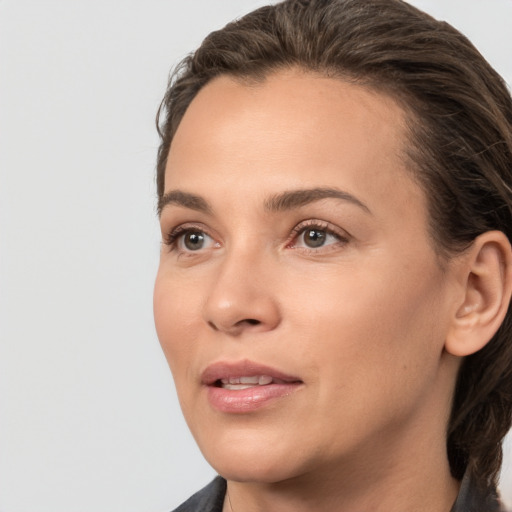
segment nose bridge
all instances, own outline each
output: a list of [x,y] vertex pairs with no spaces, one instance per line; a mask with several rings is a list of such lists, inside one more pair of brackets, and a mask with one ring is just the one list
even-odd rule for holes
[[268,256],[265,251],[256,249],[253,244],[240,245],[227,248],[217,268],[218,272],[214,278],[204,305],[204,319],[213,329],[235,335],[240,334],[246,330],[259,331],[271,330],[279,324],[279,310],[270,276],[271,266]]

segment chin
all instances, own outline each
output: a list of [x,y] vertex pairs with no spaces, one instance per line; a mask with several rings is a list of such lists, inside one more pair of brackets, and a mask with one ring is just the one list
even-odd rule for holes
[[210,462],[214,469],[224,478],[232,481],[270,484],[284,481],[296,476],[296,472],[291,468],[283,465],[283,461],[268,461],[259,459],[248,462],[234,461],[228,460],[214,461]]
[[244,439],[236,438],[226,439],[221,442],[216,442],[214,446],[200,446],[204,456],[211,466],[223,477],[228,480],[244,482],[274,483],[289,479],[300,473],[301,462],[289,454],[299,454],[301,449],[287,449],[282,443],[282,438],[277,450],[275,442],[270,443],[266,441],[255,442],[254,436],[248,436]]

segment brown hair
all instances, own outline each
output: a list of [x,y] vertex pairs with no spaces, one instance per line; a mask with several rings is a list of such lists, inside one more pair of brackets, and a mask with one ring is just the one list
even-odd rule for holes
[[[400,0],[287,0],[283,3],[258,9],[208,36],[197,51],[185,59],[172,75],[157,117],[158,130],[161,137],[157,165],[158,198],[163,197],[166,160],[173,137],[187,108],[200,89],[217,75],[227,74],[237,78],[262,80],[272,71],[288,67],[297,67],[365,85],[392,96],[408,114],[409,141],[407,155],[412,171],[429,198],[430,230],[438,252],[445,257],[467,248],[478,235],[490,230],[502,230],[512,241],[512,100],[504,82],[466,38],[447,23],[440,22]],[[464,359],[460,369],[447,434],[447,450],[453,476],[460,479],[467,470],[478,485],[484,489],[495,487],[502,460],[501,443],[512,422],[512,323],[510,309],[503,325],[484,349]]]

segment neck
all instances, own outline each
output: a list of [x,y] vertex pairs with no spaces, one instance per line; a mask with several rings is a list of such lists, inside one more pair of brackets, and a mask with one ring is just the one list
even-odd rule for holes
[[228,493],[224,505],[223,512],[308,512],[312,510],[321,510],[325,512],[388,512],[392,510],[396,512],[449,512],[456,499],[460,483],[451,477],[447,463],[439,465],[432,462],[433,458],[417,458],[416,453],[410,453],[412,464],[399,466],[392,461],[380,465],[378,458],[374,460],[374,465],[362,466],[356,469],[351,464],[350,472],[336,471],[326,468],[324,472],[318,468],[315,472],[277,483],[256,483],[228,481]]

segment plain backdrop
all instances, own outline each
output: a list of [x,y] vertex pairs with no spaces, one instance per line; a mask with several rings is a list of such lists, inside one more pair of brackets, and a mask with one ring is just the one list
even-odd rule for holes
[[[165,87],[169,69],[197,45],[208,32],[266,2],[253,0],[71,0],[0,0],[0,512],[166,512],[210,480],[214,472],[202,459],[182,419],[170,375],[155,334],[152,319],[152,287],[160,249],[155,206],[154,167],[158,142],[153,120]],[[446,19],[468,35],[493,65],[512,84],[512,0],[415,0],[415,4],[438,17]],[[501,485],[508,503],[512,504],[512,448],[509,443]]]

